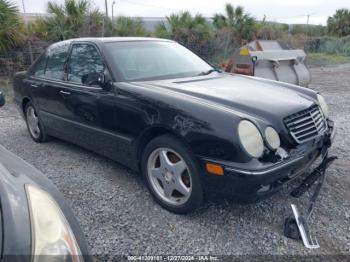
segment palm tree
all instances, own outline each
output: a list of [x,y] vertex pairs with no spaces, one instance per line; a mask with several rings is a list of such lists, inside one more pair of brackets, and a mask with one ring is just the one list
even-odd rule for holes
[[338,9],[335,14],[331,17],[328,18],[327,23],[327,28],[329,33],[332,34],[339,36],[343,36],[350,35],[350,9]]
[[63,40],[69,38],[73,35],[73,32],[70,26],[67,22],[64,6],[58,4],[54,2],[48,2],[47,12],[52,16],[43,21],[46,26],[45,29],[46,29],[49,40]]
[[48,4],[47,11],[51,16],[43,21],[47,32],[47,36],[48,40],[56,41],[57,40],[62,40],[74,37],[89,36],[95,36],[100,35],[99,30],[102,26],[103,21],[104,17],[102,13],[97,9],[91,9],[90,0],[65,0],[64,4],[59,4],[53,1],[49,1]]
[[231,29],[239,40],[245,39],[250,41],[254,37],[255,31],[255,19],[245,12],[243,6],[237,6],[236,8],[231,4],[227,3],[225,7],[226,14],[215,14],[213,18],[213,24],[215,28],[219,30],[222,29]]
[[113,35],[122,36],[145,36],[148,34],[147,33],[143,25],[141,18],[134,18],[122,16],[119,16],[116,20],[113,25]]
[[179,12],[181,13],[169,15],[166,19],[166,23],[162,22],[163,23],[158,24],[155,30],[155,35],[158,37],[170,38],[183,44],[191,49],[198,50],[210,40],[211,34],[211,29],[209,24],[206,18],[199,14],[193,16],[188,12]]
[[5,0],[0,0],[0,52],[5,52],[12,48],[18,44],[23,40],[23,24],[19,16],[17,7],[9,1]]
[[89,20],[88,27],[88,32],[84,35],[88,36],[92,36],[96,37],[97,36],[101,36],[102,34],[103,27],[103,23],[107,23],[107,26],[104,27],[108,29],[111,27],[111,20],[105,20],[105,14],[100,11],[100,10],[96,8],[90,11],[88,19]]

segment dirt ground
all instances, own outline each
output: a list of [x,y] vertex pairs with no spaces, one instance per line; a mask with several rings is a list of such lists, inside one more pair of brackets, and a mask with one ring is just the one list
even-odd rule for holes
[[65,196],[81,225],[93,255],[102,255],[150,254],[157,255],[201,255],[205,254],[218,255],[350,255],[350,101],[350,64],[332,66],[312,67],[312,88],[322,92],[329,104],[332,119],[336,122],[337,134],[331,153],[340,157],[329,170],[325,184],[311,219],[311,227],[321,246],[320,250],[306,250],[301,243],[283,237],[283,224],[285,217],[291,215],[290,203],[305,204],[307,196],[297,200],[289,196],[289,187],[259,204],[244,206],[233,203],[228,199],[211,199],[199,210],[193,214],[183,216],[175,215],[164,210],[155,203],[145,188],[140,177],[124,167],[95,154],[70,144],[57,140],[42,144],[36,144],[29,137],[24,122],[10,101],[0,112],[0,144],[32,164],[47,175]]

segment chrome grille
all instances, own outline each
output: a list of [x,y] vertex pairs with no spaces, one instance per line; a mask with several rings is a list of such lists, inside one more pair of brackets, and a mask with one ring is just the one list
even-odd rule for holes
[[284,118],[284,122],[288,129],[291,135],[297,143],[302,143],[313,139],[319,135],[323,134],[327,129],[327,124],[325,119],[318,105],[314,105],[309,108]]

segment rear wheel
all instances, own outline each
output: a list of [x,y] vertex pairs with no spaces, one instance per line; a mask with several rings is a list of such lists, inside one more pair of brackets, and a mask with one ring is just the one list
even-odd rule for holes
[[175,213],[187,213],[193,211],[202,203],[203,197],[203,193],[199,175],[199,170],[196,163],[184,145],[177,139],[171,136],[166,135],[154,139],[145,148],[142,161],[142,170],[147,184],[150,191],[158,203],[166,209]]
[[25,118],[28,130],[28,131],[30,135],[34,141],[39,143],[44,142],[48,140],[48,136],[47,136],[42,124],[41,123],[38,115],[36,110],[34,106],[31,102],[28,102],[25,107]]

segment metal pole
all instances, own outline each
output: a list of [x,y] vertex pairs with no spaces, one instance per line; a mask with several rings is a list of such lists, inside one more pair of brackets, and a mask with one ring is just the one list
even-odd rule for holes
[[112,15],[112,22],[113,24],[114,16],[114,9],[115,1],[113,1],[112,6],[112,11],[111,9]]
[[106,17],[108,17],[108,4],[107,0],[105,0],[105,7]]
[[26,13],[25,6],[24,1],[25,0],[22,0],[23,12],[25,16]]
[[[34,60],[32,47],[30,39],[27,40],[29,55],[30,61],[32,64]],[[24,17],[24,22],[26,26],[26,29],[29,30],[29,27],[26,15],[26,12],[24,0],[22,0],[22,4]]]
[[105,29],[105,18],[104,16],[102,23],[102,37],[104,37]]
[[105,31],[108,15],[108,5],[107,0],[105,0],[105,16],[103,20],[102,33],[102,37],[106,36],[105,35]]

